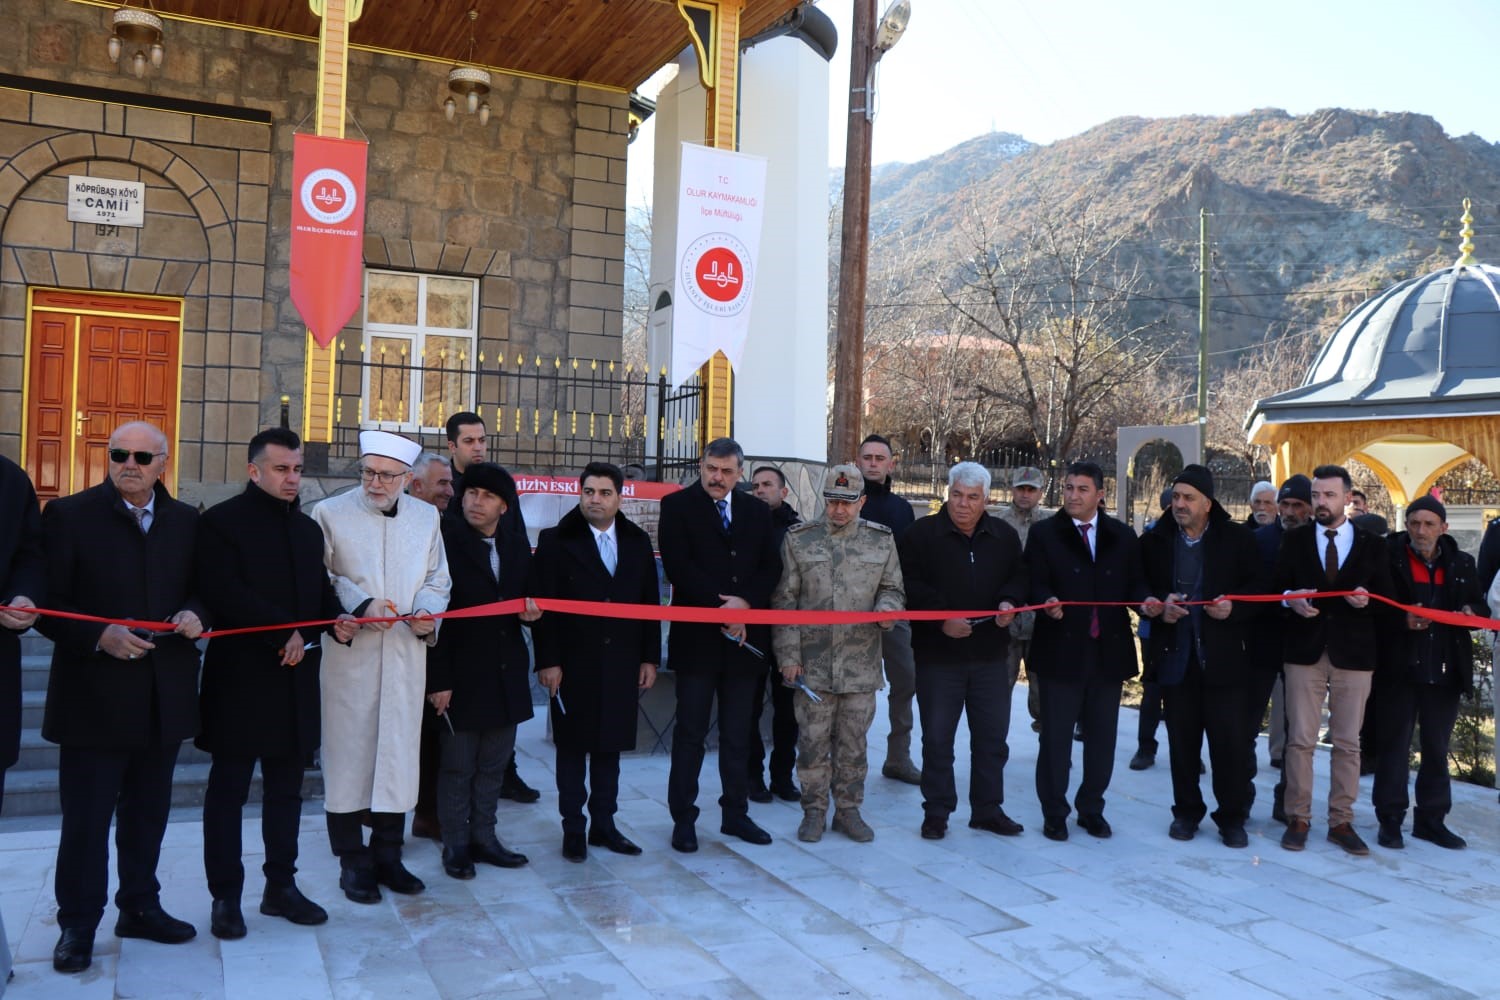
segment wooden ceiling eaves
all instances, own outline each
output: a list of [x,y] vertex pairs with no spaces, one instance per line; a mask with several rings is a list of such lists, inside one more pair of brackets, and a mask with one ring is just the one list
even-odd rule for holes
[[[445,62],[469,61],[469,9],[479,10],[474,27],[474,61],[491,69],[628,91],[635,88],[689,44],[687,29],[672,0],[366,0],[362,18],[350,28],[351,46]],[[320,25],[305,0],[153,0],[153,6],[162,16],[315,39]],[[747,37],[762,30],[798,4],[798,0],[746,0],[740,30]],[[109,0],[71,0],[76,3],[105,8],[119,5]]]

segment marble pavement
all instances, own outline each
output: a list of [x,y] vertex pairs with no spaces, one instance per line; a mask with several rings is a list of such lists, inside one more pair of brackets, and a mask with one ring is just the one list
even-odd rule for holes
[[[1066,844],[1045,840],[1033,789],[1035,741],[1021,696],[1015,702],[1007,809],[1028,830],[1009,840],[967,829],[965,805],[940,843],[919,839],[920,792],[878,777],[885,708],[876,716],[866,814],[878,837],[864,846],[830,833],[816,846],[794,840],[801,812],[791,804],[752,805],[752,815],[777,838],[769,848],[727,842],[717,833],[715,756],[705,762],[699,854],[682,856],[669,849],[665,756],[625,760],[619,824],[647,853],[631,859],[592,849],[584,865],[562,860],[549,754],[540,719],[521,727],[521,772],[545,793],[538,805],[501,804],[500,835],[532,860],[517,872],[486,868],[470,883],[447,879],[431,842],[408,845],[407,863],[430,887],[424,895],[359,907],[341,897],[318,803],[303,818],[301,887],[332,913],[328,925],[310,930],[258,915],[260,857],[247,857],[247,939],[223,943],[209,935],[198,816],[192,810],[173,815],[160,868],[165,907],[200,928],[197,940],[175,947],[112,937],[113,907],[100,928],[94,966],[81,976],[59,976],[49,967],[56,936],[52,883],[56,819],[0,822],[0,904],[17,964],[6,998],[179,998],[756,997],[1193,997],[1448,998],[1500,995],[1500,810],[1493,790],[1458,785],[1451,825],[1470,840],[1469,850],[1451,853],[1410,838],[1404,852],[1376,848],[1365,778],[1356,825],[1373,846],[1370,858],[1350,858],[1324,840],[1320,821],[1304,854],[1284,852],[1268,813],[1273,771],[1262,767],[1248,850],[1229,851],[1208,830],[1186,845],[1168,839],[1170,793],[1165,753],[1152,771],[1128,771],[1137,715],[1123,709],[1117,763],[1106,812],[1116,835],[1100,842],[1074,828]],[[246,819],[246,849],[259,846],[258,819]],[[967,784],[966,737],[960,732],[959,782]],[[1326,789],[1326,752],[1318,753],[1319,795]]]

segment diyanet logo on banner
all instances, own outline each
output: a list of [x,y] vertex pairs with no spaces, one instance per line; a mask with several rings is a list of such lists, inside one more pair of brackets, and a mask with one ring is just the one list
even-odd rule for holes
[[751,256],[744,244],[729,233],[716,232],[701,237],[689,245],[682,258],[681,287],[694,305],[707,313],[722,317],[736,316],[748,303],[753,282],[750,267]]
[[303,207],[313,219],[326,225],[337,225],[345,221],[354,211],[358,203],[357,189],[351,179],[340,170],[329,168],[323,168],[311,172],[301,185],[300,196]]

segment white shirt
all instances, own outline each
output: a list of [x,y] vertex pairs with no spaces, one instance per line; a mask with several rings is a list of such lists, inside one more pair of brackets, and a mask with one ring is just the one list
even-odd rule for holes
[[[591,524],[589,526],[596,543],[596,548],[600,543],[601,537],[605,536],[609,537],[611,543],[616,543],[615,531],[615,527],[612,521],[606,530],[601,531]],[[616,544],[616,552],[618,552],[618,548]]]
[[[1334,543],[1340,569],[1344,564],[1352,549],[1354,537],[1354,529],[1351,522],[1346,518],[1335,530]],[[1315,545],[1319,566],[1324,564],[1328,539],[1326,533],[1329,529],[1323,525],[1315,524]]]
[[145,515],[139,522],[143,533],[148,533],[154,521],[154,504],[155,496],[154,490],[145,507],[138,507],[121,497],[127,510],[135,517],[134,510],[145,510]]

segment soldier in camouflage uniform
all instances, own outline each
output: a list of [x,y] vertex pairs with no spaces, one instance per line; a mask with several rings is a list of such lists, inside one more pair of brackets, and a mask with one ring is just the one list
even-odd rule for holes
[[[873,839],[874,832],[859,814],[867,769],[867,734],[874,717],[877,692],[882,685],[880,633],[893,625],[774,626],[774,652],[786,683],[800,678],[822,699],[819,703],[800,693],[795,703],[799,734],[797,765],[804,816],[797,839],[811,843],[821,839],[831,791],[835,810],[833,829],[863,843]],[[864,480],[857,467],[842,464],[826,472],[823,493],[827,506],[822,518],[791,527],[782,545],[783,574],[772,598],[772,608],[788,610],[901,611],[904,607],[904,590],[894,536],[889,528],[858,518],[864,502]]]

